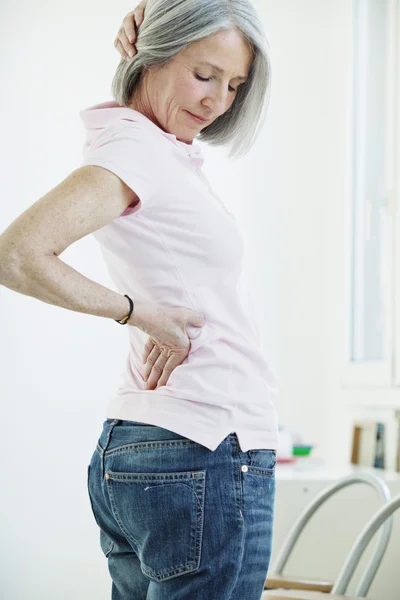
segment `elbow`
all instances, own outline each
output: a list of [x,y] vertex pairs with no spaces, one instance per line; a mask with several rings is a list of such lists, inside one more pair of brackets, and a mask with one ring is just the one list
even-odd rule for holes
[[0,246],[0,284],[10,288],[11,289],[15,289],[18,282],[21,278],[22,274],[22,263],[21,258],[16,251],[11,251],[4,247]]

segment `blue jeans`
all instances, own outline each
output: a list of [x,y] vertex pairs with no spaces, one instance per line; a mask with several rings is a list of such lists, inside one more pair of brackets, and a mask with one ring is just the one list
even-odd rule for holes
[[215,451],[178,434],[160,427],[120,419],[107,419],[88,467],[88,490],[94,517],[100,529],[100,546],[107,559],[112,582],[111,599],[117,600],[259,600],[263,591],[271,554],[275,487],[276,450],[251,450],[242,453],[235,433],[230,433]]

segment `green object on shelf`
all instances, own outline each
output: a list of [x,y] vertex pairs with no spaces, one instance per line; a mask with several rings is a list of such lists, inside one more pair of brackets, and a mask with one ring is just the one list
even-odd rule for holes
[[313,447],[312,445],[306,446],[308,445],[296,445],[298,446],[293,446],[293,448],[292,452],[293,456],[308,456],[310,453]]

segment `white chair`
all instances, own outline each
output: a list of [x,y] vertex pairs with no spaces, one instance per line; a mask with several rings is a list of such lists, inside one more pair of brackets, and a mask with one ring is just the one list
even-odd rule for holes
[[[345,578],[345,569],[349,559],[345,560],[345,564],[335,583],[315,578],[284,575],[283,570],[293,549],[301,534],[310,519],[323,503],[340,490],[353,484],[364,483],[374,488],[377,492],[383,505],[387,504],[391,497],[390,490],[384,481],[376,475],[361,472],[347,476],[320,492],[302,512],[290,530],[282,546],[267,578],[264,586],[265,590],[283,589],[296,590],[308,590],[326,593],[338,591],[343,594],[343,582]],[[388,519],[382,530],[378,545],[366,569],[365,586],[369,586],[378,568],[387,546],[392,528],[392,519]]]
[[350,596],[346,595],[347,588],[353,574],[359,563],[364,551],[379,528],[383,525],[382,529],[387,526],[387,523],[392,521],[392,513],[400,507],[400,494],[378,510],[365,527],[356,541],[348,557],[337,581],[330,593],[324,593],[307,590],[279,590],[265,591],[262,595],[261,600],[355,600],[365,599],[378,567],[375,561],[371,561],[369,567],[363,575],[355,592],[356,596]]

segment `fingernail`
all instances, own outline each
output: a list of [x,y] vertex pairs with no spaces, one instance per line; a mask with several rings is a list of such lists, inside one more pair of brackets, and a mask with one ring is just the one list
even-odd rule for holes
[[129,56],[132,58],[134,54],[132,49],[129,49],[128,52]]

